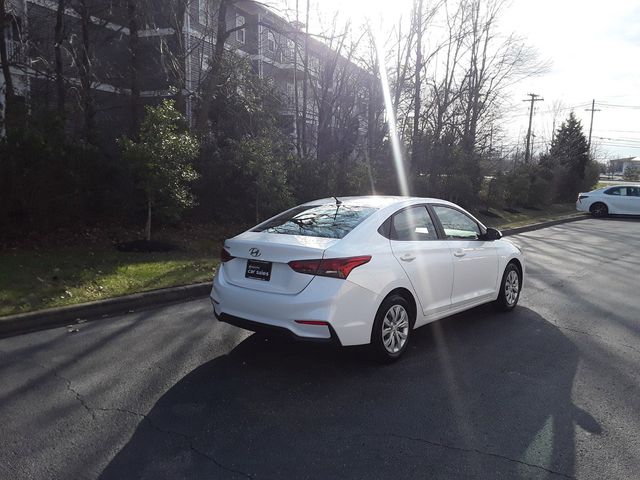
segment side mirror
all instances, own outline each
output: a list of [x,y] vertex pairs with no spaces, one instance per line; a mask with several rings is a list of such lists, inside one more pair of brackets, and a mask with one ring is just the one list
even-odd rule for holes
[[500,231],[494,228],[488,227],[485,234],[481,237],[482,240],[491,241],[498,240],[502,238],[502,235]]

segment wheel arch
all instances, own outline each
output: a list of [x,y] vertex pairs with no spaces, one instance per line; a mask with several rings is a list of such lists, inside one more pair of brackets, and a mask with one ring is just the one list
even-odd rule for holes
[[386,294],[380,303],[380,305],[388,298],[393,295],[398,295],[404,298],[408,302],[411,309],[411,329],[414,328],[417,316],[417,303],[412,292],[408,289],[404,287],[397,287],[392,290]]
[[595,200],[589,205],[589,209],[588,209],[590,213],[593,213],[593,207],[596,205],[600,204],[604,205],[607,210],[607,213],[611,213],[611,207],[608,203],[608,202],[603,199],[599,198]]
[[521,262],[518,258],[514,257],[508,261],[507,265],[511,263],[513,263],[518,269],[521,276],[522,278],[523,274],[523,267]]

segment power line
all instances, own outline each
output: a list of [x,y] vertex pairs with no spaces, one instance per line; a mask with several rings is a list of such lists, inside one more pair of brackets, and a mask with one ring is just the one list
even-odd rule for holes
[[599,107],[600,106],[618,108],[619,108],[640,109],[640,105],[632,105],[612,104],[604,102],[598,102]]

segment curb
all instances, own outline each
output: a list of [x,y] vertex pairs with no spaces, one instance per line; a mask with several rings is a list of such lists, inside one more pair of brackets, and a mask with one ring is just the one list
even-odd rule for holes
[[130,295],[63,307],[59,307],[3,317],[0,317],[0,338],[18,335],[39,330],[58,327],[78,323],[78,320],[95,320],[146,308],[153,308],[169,304],[207,296],[212,288],[212,281],[197,284],[159,289]]
[[553,226],[561,224],[573,222],[583,220],[588,218],[592,218],[589,214],[582,215],[571,217],[543,222],[510,229],[506,229],[501,231],[503,236],[508,236],[523,233]]
[[[0,317],[0,338],[14,336],[35,331],[78,323],[79,320],[95,320],[146,308],[152,308],[207,296],[212,288],[212,281],[197,284],[166,288],[103,300],[85,303],[64,307],[60,307],[32,312]],[[527,225],[502,231],[503,236],[508,236],[566,223],[582,220],[591,216],[585,215]]]

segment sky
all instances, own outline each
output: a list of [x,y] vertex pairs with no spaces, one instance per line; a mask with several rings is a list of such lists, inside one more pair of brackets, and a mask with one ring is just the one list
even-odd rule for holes
[[[573,110],[582,123],[586,136],[589,130],[591,101],[595,100],[595,109],[592,140],[595,156],[600,160],[640,155],[640,0],[612,0],[604,1],[582,0],[512,0],[507,3],[500,21],[500,29],[504,34],[515,33],[538,51],[540,58],[549,62],[550,68],[545,74],[519,82],[507,93],[514,107],[504,116],[504,127],[510,142],[523,143],[528,123],[528,103],[523,101],[530,92],[540,95],[545,100],[536,103],[534,111],[534,149],[540,151],[546,148],[545,142],[550,141],[555,116],[557,126]],[[409,15],[411,0],[311,0],[310,30],[319,29],[338,11],[341,20],[352,19],[354,25],[364,21],[366,17],[377,19],[382,28],[391,28],[396,22],[399,15]],[[275,0],[285,9],[295,8],[295,0]],[[307,0],[298,0],[301,12]]]

